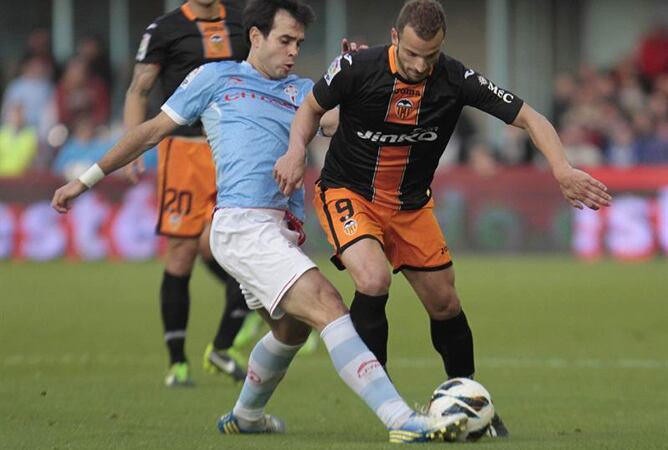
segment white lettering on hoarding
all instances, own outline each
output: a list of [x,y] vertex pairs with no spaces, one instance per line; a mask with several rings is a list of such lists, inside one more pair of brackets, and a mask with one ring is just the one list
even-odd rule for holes
[[76,253],[84,260],[98,260],[109,256],[109,243],[102,233],[102,228],[109,219],[110,213],[110,207],[100,200],[95,192],[87,192],[78,199],[74,204],[70,213],[70,221],[73,231],[73,242]]
[[23,237],[21,244],[20,253],[27,259],[41,261],[50,260],[64,256],[67,246],[67,235],[61,221],[61,216],[53,209],[48,201],[42,201],[33,204],[27,207],[22,216],[20,224],[21,233]]

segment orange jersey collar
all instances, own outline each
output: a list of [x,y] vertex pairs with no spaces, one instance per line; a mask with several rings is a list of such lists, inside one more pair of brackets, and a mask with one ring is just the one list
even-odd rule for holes
[[394,45],[390,45],[389,49],[388,50],[388,57],[390,69],[391,73],[394,75],[398,73],[398,69],[396,59],[396,48]]

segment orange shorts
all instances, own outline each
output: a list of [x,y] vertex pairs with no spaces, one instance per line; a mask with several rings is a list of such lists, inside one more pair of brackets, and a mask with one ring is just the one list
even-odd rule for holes
[[204,139],[176,137],[167,137],[158,146],[158,196],[159,216],[156,230],[158,234],[180,238],[199,237],[206,225],[210,223],[216,200],[215,168],[209,146]]
[[433,212],[433,200],[429,201],[425,206],[417,210],[398,210],[380,206],[345,188],[322,188],[317,185],[313,203],[320,223],[335,251],[332,261],[340,270],[345,269],[339,258],[346,249],[359,240],[369,238],[377,240],[381,245],[396,274],[403,269],[422,270],[442,270],[452,265],[451,256],[441,229]]

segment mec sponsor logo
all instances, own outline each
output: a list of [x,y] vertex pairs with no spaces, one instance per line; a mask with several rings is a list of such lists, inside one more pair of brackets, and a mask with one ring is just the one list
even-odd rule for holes
[[504,89],[501,89],[490,81],[483,77],[484,76],[479,75],[478,78],[479,83],[483,86],[487,86],[487,88],[506,103],[510,104],[514,98],[514,95],[505,91]]
[[379,131],[375,132],[370,130],[364,132],[358,131],[357,136],[361,139],[373,142],[388,143],[407,143],[430,142],[436,141],[438,138],[438,127],[430,127],[428,128],[416,128],[409,133],[397,134],[385,134]]

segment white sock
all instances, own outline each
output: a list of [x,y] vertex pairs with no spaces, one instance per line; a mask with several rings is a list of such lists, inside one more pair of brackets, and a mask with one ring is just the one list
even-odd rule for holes
[[355,330],[349,315],[345,315],[327,325],[323,330],[321,334],[337,372],[347,385],[365,401],[387,428],[392,429],[401,425],[413,412],[401,397],[380,364],[364,343]]
[[233,409],[234,415],[243,420],[252,422],[261,419],[264,415],[264,409],[271,396],[286,372],[291,362],[301,345],[293,346],[282,343],[276,339],[270,330],[256,345],[252,351],[249,359],[247,375],[239,397]]

